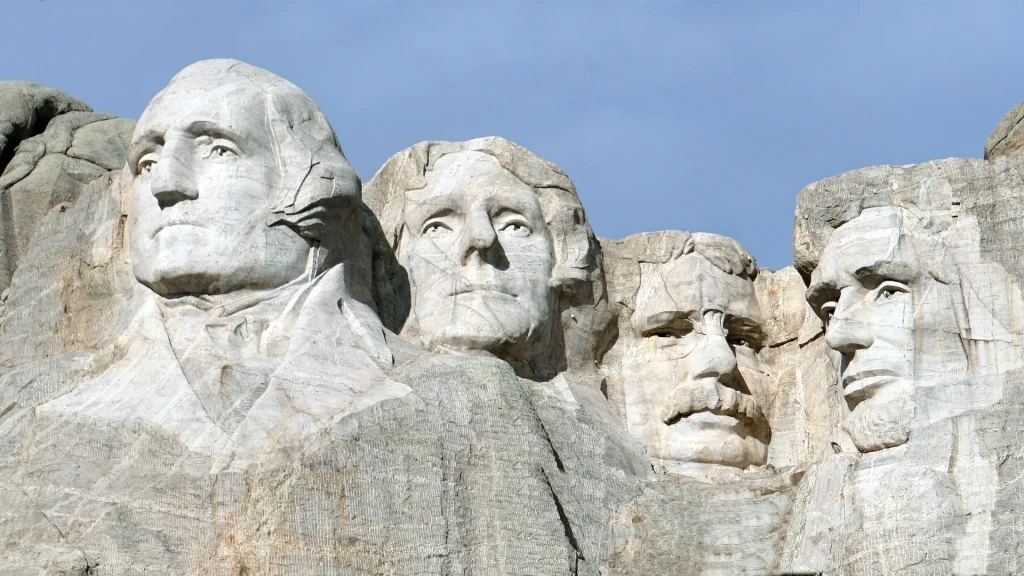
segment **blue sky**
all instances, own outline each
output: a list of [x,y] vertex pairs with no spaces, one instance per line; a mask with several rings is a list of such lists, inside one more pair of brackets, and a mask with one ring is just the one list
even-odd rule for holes
[[794,197],[801,187],[824,177],[871,164],[902,164],[953,156],[980,156],[986,137],[1005,112],[1024,99],[1024,76],[1017,61],[1024,2],[878,1],[850,2],[605,2],[594,0],[475,2],[402,0],[284,1],[5,0],[2,13],[7,26],[0,38],[0,78],[30,80],[62,89],[103,111],[134,118],[178,69],[205,57],[234,57],[276,72],[308,91],[327,113],[349,158],[365,181],[394,152],[422,140],[502,135],[559,164],[575,181],[597,234],[608,237],[668,228],[729,234],[749,248],[762,266],[777,268],[790,264]]

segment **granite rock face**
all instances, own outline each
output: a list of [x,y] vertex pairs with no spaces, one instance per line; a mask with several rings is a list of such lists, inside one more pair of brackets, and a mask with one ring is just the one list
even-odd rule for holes
[[73,203],[86,184],[109,171],[119,168],[123,164],[134,121],[94,112],[84,103],[56,90],[25,82],[0,82],[0,211],[0,292],[7,289],[21,256],[46,213],[55,206],[64,203]]
[[769,271],[733,239],[703,232],[661,231],[599,241],[591,229],[578,191],[560,167],[501,137],[422,142],[395,154],[363,187],[320,108],[300,88],[267,71],[232,60],[207,60],[180,71],[150,103],[137,123],[100,114],[56,90],[19,82],[0,83],[0,249],[0,574],[434,575],[861,574],[1014,574],[1024,570],[1020,541],[1024,502],[1017,483],[1024,466],[1024,310],[1021,220],[1024,208],[1017,107],[995,130],[980,158],[859,169],[811,184],[797,195],[793,267]]

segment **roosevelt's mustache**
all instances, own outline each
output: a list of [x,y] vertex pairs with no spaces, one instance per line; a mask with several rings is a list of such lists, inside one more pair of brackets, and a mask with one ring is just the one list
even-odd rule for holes
[[701,412],[759,421],[764,419],[763,412],[754,398],[750,395],[724,385],[716,380],[713,383],[706,381],[688,382],[677,386],[660,404],[658,417],[664,424],[671,425],[688,416]]

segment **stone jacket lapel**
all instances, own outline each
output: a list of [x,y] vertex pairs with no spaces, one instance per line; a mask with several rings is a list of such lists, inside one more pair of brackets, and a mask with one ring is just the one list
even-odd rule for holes
[[190,451],[213,457],[212,472],[228,469],[243,469],[267,451],[298,445],[302,439],[329,426],[333,421],[386,399],[399,397],[409,392],[408,386],[384,380],[392,359],[379,321],[369,307],[350,298],[344,286],[343,271],[339,265],[301,288],[267,331],[285,331],[289,346],[267,386],[235,428],[226,431],[210,417],[182,369],[171,343],[156,297],[144,290],[137,296],[138,310],[129,328],[115,345],[124,349],[119,360],[94,379],[79,384],[73,391],[37,408],[39,417],[68,418],[105,427],[135,425],[154,426],[173,437]]

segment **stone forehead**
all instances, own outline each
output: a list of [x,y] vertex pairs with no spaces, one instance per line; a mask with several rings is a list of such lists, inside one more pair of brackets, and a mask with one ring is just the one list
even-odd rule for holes
[[709,233],[693,233],[675,230],[660,231],[635,234],[622,239],[603,239],[602,246],[605,256],[605,267],[609,294],[612,299],[632,307],[641,281],[641,267],[648,268],[648,264],[663,265],[688,256],[699,257],[724,274],[736,276],[737,280],[752,284],[757,275],[756,261],[743,246],[730,237]]
[[641,265],[641,277],[637,295],[643,302],[637,301],[637,308],[653,305],[676,304],[683,307],[690,306],[701,307],[708,304],[724,304],[733,299],[749,299],[757,302],[753,281],[724,271],[701,254],[691,253],[665,263],[647,263]]
[[385,232],[392,235],[400,228],[404,218],[407,192],[427,187],[430,174],[442,160],[453,154],[473,152],[493,157],[499,165],[535,191],[541,199],[542,210],[546,213],[552,209],[551,203],[582,208],[574,185],[559,167],[515,143],[500,137],[486,137],[460,142],[430,141],[418,143],[392,156],[365,186],[363,192],[364,203],[377,215]]
[[267,70],[246,63],[231,59],[212,59],[197,62],[181,70],[168,83],[150,102],[142,114],[136,128],[136,137],[144,127],[150,115],[170,96],[191,92],[210,92],[227,88],[231,89],[230,100],[230,107],[235,108],[244,104],[240,97],[246,94],[258,97],[266,103],[272,95],[293,95],[307,100],[311,109],[318,109],[317,105],[302,89],[281,77]]
[[216,85],[228,84],[240,81],[247,81],[256,89],[267,92],[280,91],[293,91],[305,94],[301,89],[287,80],[267,70],[234,59],[211,59],[200,61],[190,65],[178,72],[168,83],[168,87],[184,82],[201,82]]
[[834,281],[842,276],[849,276],[868,268],[904,266],[918,266],[914,236],[921,231],[914,221],[918,218],[903,208],[889,207],[868,208],[855,218],[836,229],[822,252],[818,276],[824,281]]
[[[487,190],[477,190],[468,186],[467,179],[483,183],[491,187],[497,184],[527,188],[531,188],[503,165],[493,156],[483,152],[470,150],[445,155],[437,161],[427,175],[427,179],[430,184],[427,191],[432,195],[450,194],[457,192],[484,192]],[[423,189],[411,190],[414,197],[418,197]]]
[[975,189],[987,187],[990,173],[987,163],[982,159],[951,158],[910,165],[887,165],[867,167],[843,173],[812,183],[798,193],[793,236],[794,265],[807,280],[815,268],[834,230],[855,218],[865,209],[889,206],[903,208],[918,216],[942,220],[956,212],[960,202],[976,195]]

